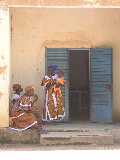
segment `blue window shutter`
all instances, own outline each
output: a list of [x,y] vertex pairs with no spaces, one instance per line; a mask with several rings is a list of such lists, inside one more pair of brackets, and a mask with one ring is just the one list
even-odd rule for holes
[[108,123],[112,123],[113,119],[112,114],[113,113],[112,106],[112,48],[92,48],[94,49],[90,49],[90,97],[91,103],[90,101],[91,109],[91,122],[99,122]]
[[47,67],[50,65],[58,65],[58,67],[56,71],[55,72],[57,75],[58,71],[63,71],[64,73],[64,77],[66,81],[65,85],[62,88],[63,101],[65,105],[65,117],[59,122],[69,122],[69,111],[68,96],[69,98],[68,93],[68,86],[67,82],[69,78],[69,70],[68,72],[69,68],[68,52],[68,49],[66,48],[46,48],[46,73],[47,75]]

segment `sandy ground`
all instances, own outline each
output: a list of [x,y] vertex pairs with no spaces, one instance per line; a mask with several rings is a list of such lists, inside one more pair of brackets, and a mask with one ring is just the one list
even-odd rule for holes
[[0,147],[0,151],[51,151],[66,150],[120,150],[120,144],[116,144],[118,143],[111,145],[98,145],[94,144],[86,145],[52,145],[42,146],[39,144],[1,144]]
[[46,146],[42,146],[38,144],[4,144],[0,145],[0,159],[6,160],[7,159],[12,160],[33,160],[37,159],[50,160],[72,160],[76,159],[85,160],[103,160],[107,159],[112,160],[116,158],[114,157],[119,157],[120,153],[120,144],[106,145],[94,145],[96,144],[88,145],[56,145]]

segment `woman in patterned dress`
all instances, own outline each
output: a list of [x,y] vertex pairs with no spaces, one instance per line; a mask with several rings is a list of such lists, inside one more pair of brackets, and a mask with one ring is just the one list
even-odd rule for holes
[[64,107],[64,105],[62,99],[61,92],[55,92],[54,87],[56,84],[56,87],[64,86],[60,83],[56,83],[58,76],[59,75],[54,74],[54,70],[55,71],[57,66],[52,66],[51,64],[48,68],[48,75],[45,76],[42,81],[41,86],[45,87],[45,100],[43,110],[42,120],[44,121],[53,120],[53,121],[60,120],[65,116]]
[[[34,103],[38,100],[38,98],[37,94],[34,94],[34,88],[31,86],[27,86],[25,89],[26,94],[23,95],[23,96],[16,100],[12,107],[11,111],[12,121],[12,126],[10,126],[11,129],[20,131],[25,130],[29,128],[34,129],[38,129],[38,130],[40,134],[44,133],[48,133],[46,131],[42,130],[42,129],[38,124],[37,120],[39,116],[38,112],[37,111],[36,107],[34,107]],[[32,96],[36,99],[33,101],[31,100],[31,96]]]

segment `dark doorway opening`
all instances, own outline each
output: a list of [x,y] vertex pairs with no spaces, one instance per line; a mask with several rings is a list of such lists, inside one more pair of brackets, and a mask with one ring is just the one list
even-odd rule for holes
[[89,80],[89,50],[69,50],[69,113],[70,121],[86,121],[90,120],[90,97]]

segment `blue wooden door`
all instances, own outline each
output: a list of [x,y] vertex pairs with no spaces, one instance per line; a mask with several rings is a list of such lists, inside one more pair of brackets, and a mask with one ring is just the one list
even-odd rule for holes
[[102,48],[104,49],[98,48],[92,48],[94,49],[90,49],[90,91],[91,109],[90,113],[91,117],[91,122],[99,122],[112,123],[113,120],[112,115],[112,76],[112,48]]
[[66,81],[64,87],[62,87],[63,103],[64,101],[65,107],[65,117],[60,121],[58,122],[69,122],[69,105],[68,101],[69,95],[68,82],[67,84],[69,77],[68,79],[69,70],[68,72],[69,68],[68,69],[69,65],[68,54],[68,49],[66,48],[46,48],[46,75],[47,73],[47,66],[52,65],[58,65],[58,67],[56,71],[55,72],[55,73],[59,73],[57,72],[60,71],[60,70],[64,72],[64,77]]

